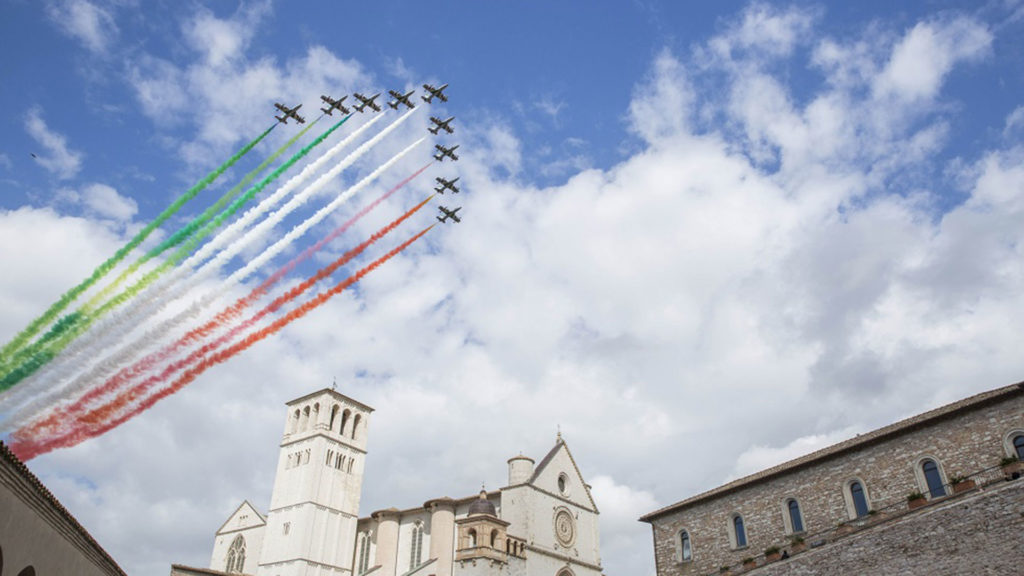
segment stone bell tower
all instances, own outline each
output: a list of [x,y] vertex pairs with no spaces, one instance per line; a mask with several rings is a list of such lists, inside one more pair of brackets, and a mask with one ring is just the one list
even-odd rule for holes
[[297,576],[309,574],[351,575],[359,506],[366,451],[367,433],[371,408],[331,389],[325,389],[287,402],[287,415],[257,574],[261,576]]

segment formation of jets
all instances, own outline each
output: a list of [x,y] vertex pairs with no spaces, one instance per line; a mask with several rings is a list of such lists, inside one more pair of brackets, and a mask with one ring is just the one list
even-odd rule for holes
[[445,216],[437,216],[437,220],[444,224],[450,217],[455,223],[460,223],[461,219],[455,214],[462,208],[458,207],[453,210],[451,210],[444,206],[439,206],[439,211]]
[[296,113],[302,107],[302,103],[292,108],[290,108],[279,103],[275,103],[276,108],[283,113],[281,116],[274,116],[281,124],[287,124],[287,120],[290,118],[295,120],[300,124],[304,123],[306,120]]
[[435,124],[427,130],[435,135],[438,134],[439,130],[443,130],[449,134],[453,133],[453,129],[449,124],[454,120],[454,116],[448,118],[444,120],[431,116],[430,120]]
[[377,93],[372,96],[368,97],[356,92],[353,95],[355,99],[359,100],[362,104],[354,105],[353,108],[358,111],[363,112],[367,106],[377,112],[381,111],[380,106],[373,101],[381,94]]
[[424,89],[429,94],[421,97],[425,102],[430,103],[435,96],[443,102],[448,102],[447,96],[442,92],[448,87],[447,83],[437,88],[436,88],[429,84],[423,84]]
[[[326,106],[320,109],[325,115],[333,115],[334,110],[343,114],[350,114],[351,110],[344,105],[347,95],[336,100],[329,95],[321,95],[320,99]],[[389,107],[397,111],[402,104],[410,110],[416,107],[412,100],[415,89],[403,94],[395,90],[387,90],[393,100],[386,102]],[[290,118],[300,124],[305,123],[305,119],[297,113],[302,104],[291,107],[275,102],[275,108],[282,114],[274,117],[281,123],[286,124]],[[355,91],[352,98],[359,102],[351,106],[355,111],[364,112],[367,107],[378,112],[382,110],[375,100],[380,96],[379,92],[369,97]],[[438,87],[428,84],[422,84],[426,94],[421,96],[422,100],[429,104],[435,97],[443,102],[449,101],[444,91],[450,85],[444,84]],[[454,130],[450,123],[454,121],[454,116],[443,119],[431,115],[430,120],[433,125],[427,128],[430,133],[436,135],[443,131],[448,134],[452,134]],[[437,184],[433,191],[442,195],[447,191],[457,194],[461,189],[455,184],[460,180],[459,176],[451,180],[441,177],[435,177]],[[460,145],[448,147],[435,143],[436,154],[432,157],[440,163],[447,158],[456,161],[460,158],[455,152]],[[462,207],[450,209],[445,206],[439,206],[440,215],[436,216],[439,222],[446,223],[450,220],[460,224],[461,219],[457,214]]]
[[446,189],[454,193],[459,193],[460,189],[454,184],[461,178],[457,177],[452,180],[448,180],[441,177],[436,177],[435,181],[440,185],[434,188],[435,192],[443,195]]
[[460,147],[458,145],[448,148],[436,143],[435,148],[439,152],[433,156],[438,162],[442,162],[446,157],[456,161],[460,158],[453,152]]
[[340,99],[336,100],[326,95],[322,95],[321,100],[327,104],[328,108],[321,108],[322,112],[328,115],[333,115],[332,112],[336,110],[343,114],[349,114],[350,110],[342,104],[347,99],[347,95],[341,97]]
[[401,94],[394,90],[389,90],[389,95],[395,99],[394,101],[388,102],[388,106],[397,111],[399,104],[403,104],[410,109],[414,108],[416,106],[408,99],[414,94],[415,90],[412,90],[405,94]]

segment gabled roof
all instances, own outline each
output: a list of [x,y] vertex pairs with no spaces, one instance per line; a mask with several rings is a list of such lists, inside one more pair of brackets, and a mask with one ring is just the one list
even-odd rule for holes
[[0,482],[8,486],[24,504],[36,510],[40,518],[48,524],[100,568],[103,573],[126,575],[119,566],[90,534],[13,452],[8,447],[4,442],[0,441]]
[[232,532],[249,529],[261,526],[266,525],[266,517],[262,514],[246,500],[244,500],[226,520],[222,525],[214,534],[221,534],[231,521],[231,520],[237,516],[239,512],[246,508],[255,514],[259,521],[258,523],[244,528],[227,531]]
[[555,445],[545,456],[535,468],[533,474],[527,483],[532,485],[539,477],[542,472],[551,462],[558,453],[560,449],[564,448],[569,459],[577,476],[581,481],[588,500],[594,512],[599,512],[591,494],[590,488],[578,467],[572,454],[564,440],[559,433]]
[[713,489],[644,515],[639,520],[645,522],[650,522],[662,515],[673,512],[697,503],[740,490],[752,484],[816,464],[820,461],[861,449],[897,436],[976,409],[1003,401],[1016,396],[1024,394],[1024,381],[978,394],[897,422],[819,450],[806,455],[733,481]]

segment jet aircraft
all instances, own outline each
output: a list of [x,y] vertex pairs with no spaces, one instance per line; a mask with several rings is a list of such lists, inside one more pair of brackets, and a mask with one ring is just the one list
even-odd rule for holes
[[405,94],[401,94],[393,90],[389,90],[389,94],[396,100],[388,102],[388,106],[397,111],[399,104],[403,104],[410,109],[414,108],[416,106],[409,100],[410,96],[414,94],[415,90],[412,90]]
[[439,130],[443,130],[450,134],[453,133],[453,129],[450,125],[450,122],[454,120],[454,116],[450,117],[445,120],[442,120],[431,115],[430,120],[436,125],[427,129],[434,135],[438,134]]
[[445,215],[443,216],[436,216],[437,220],[444,223],[450,218],[457,223],[461,223],[461,219],[455,214],[462,208],[458,207],[453,210],[450,210],[444,206],[439,206],[439,211]]
[[339,110],[343,114],[349,114],[350,110],[342,104],[346,100],[348,96],[346,95],[337,100],[335,100],[329,96],[323,94],[320,99],[327,104],[328,108],[320,108],[326,115],[334,115],[331,113],[335,110]]
[[354,106],[354,109],[362,113],[367,106],[371,108],[375,111],[381,111],[381,107],[373,101],[381,94],[379,93],[375,94],[371,97],[367,97],[357,92],[353,96],[362,103]]
[[442,92],[448,87],[447,83],[437,88],[429,84],[423,84],[423,88],[429,93],[427,96],[420,96],[425,102],[430,103],[435,96],[443,102],[447,102],[449,98]]
[[299,105],[292,108],[287,107],[279,103],[275,103],[275,107],[283,113],[282,116],[274,116],[280,123],[287,124],[287,120],[290,118],[295,120],[301,124],[305,122],[304,118],[297,114],[297,111],[301,108],[302,104]]
[[439,152],[433,156],[439,162],[443,161],[445,157],[449,157],[454,161],[458,161],[458,156],[454,152],[460,145],[456,145],[450,148],[447,148],[438,144],[435,144],[435,147]]
[[461,178],[457,177],[451,181],[441,177],[436,177],[434,181],[438,182],[439,186],[435,187],[435,193],[444,194],[445,190],[450,190],[454,193],[459,193],[460,189],[454,184]]

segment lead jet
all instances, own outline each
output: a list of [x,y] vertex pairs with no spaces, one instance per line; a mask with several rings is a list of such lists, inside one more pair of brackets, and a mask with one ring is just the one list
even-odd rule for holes
[[452,180],[448,180],[441,177],[436,177],[434,181],[438,182],[439,186],[434,188],[436,193],[444,194],[445,190],[449,190],[455,193],[459,193],[460,189],[454,184],[461,178],[457,177]]
[[381,93],[374,94],[372,97],[367,97],[357,92],[353,96],[361,102],[361,104],[353,106],[356,111],[363,112],[366,107],[369,107],[378,112],[382,109],[374,101]]
[[444,223],[450,218],[457,223],[461,223],[461,219],[455,214],[462,208],[458,207],[453,210],[450,210],[444,206],[439,206],[439,211],[445,215],[443,216],[436,216],[437,220]]
[[434,135],[438,134],[439,130],[443,130],[450,134],[453,133],[453,128],[449,125],[454,119],[454,115],[443,121],[437,117],[431,116],[430,120],[436,125],[427,129]]
[[447,102],[448,100],[447,96],[442,92],[450,85],[446,83],[438,88],[436,88],[429,84],[423,84],[423,88],[430,94],[421,97],[425,102],[430,103],[435,96],[443,102]]
[[454,152],[460,145],[456,145],[450,148],[446,148],[438,144],[435,144],[435,147],[439,152],[433,156],[437,161],[442,162],[445,157],[449,157],[454,161],[458,161],[458,156]]
[[326,108],[321,108],[322,112],[328,115],[332,115],[333,110],[338,110],[343,114],[349,114],[350,110],[342,104],[346,100],[348,96],[343,96],[339,99],[335,100],[329,96],[322,95],[321,100],[329,106]]
[[305,122],[304,118],[297,114],[297,111],[301,108],[302,104],[299,105],[292,108],[287,107],[279,103],[275,103],[275,107],[283,113],[282,116],[274,116],[280,123],[287,124],[287,120],[290,118],[295,120],[301,124]]
[[403,104],[410,109],[414,108],[416,106],[409,100],[410,96],[414,94],[415,90],[412,90],[405,94],[401,94],[393,90],[388,90],[391,97],[395,98],[393,102],[388,102],[388,106],[397,111],[399,104]]

